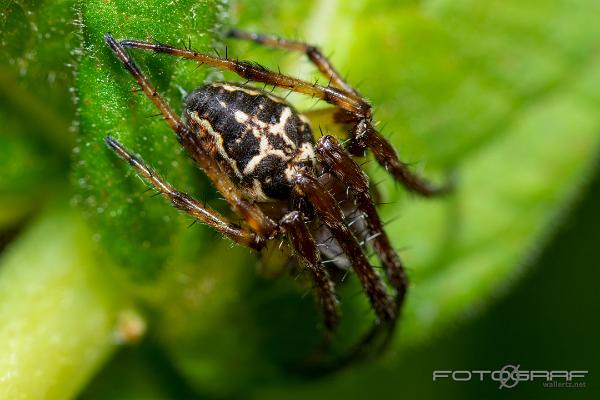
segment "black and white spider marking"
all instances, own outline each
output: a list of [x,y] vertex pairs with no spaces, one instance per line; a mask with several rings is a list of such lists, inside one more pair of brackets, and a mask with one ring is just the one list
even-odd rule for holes
[[213,83],[198,88],[187,97],[185,102],[183,120],[185,124],[195,130],[206,130],[217,148],[217,159],[220,164],[225,166],[230,179],[243,191],[247,198],[257,201],[275,201],[290,198],[294,175],[304,167],[314,167],[316,160],[314,149],[314,141],[308,120],[282,99],[266,92],[234,84],[224,83]]

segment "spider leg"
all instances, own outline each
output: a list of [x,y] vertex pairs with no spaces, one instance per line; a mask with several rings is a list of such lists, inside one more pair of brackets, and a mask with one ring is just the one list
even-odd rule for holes
[[320,261],[320,256],[315,242],[307,226],[301,213],[297,211],[292,211],[284,216],[280,222],[298,256],[311,273],[317,294],[317,298],[321,308],[327,333],[327,341],[331,338],[333,332],[338,325],[340,314],[338,302],[335,293],[334,285],[325,269]]
[[192,50],[179,48],[166,45],[133,40],[120,40],[119,45],[123,47],[133,48],[167,54],[191,60],[225,70],[229,70],[241,77],[251,81],[260,82],[301,93],[320,99],[337,106],[356,116],[355,120],[371,117],[371,106],[360,97],[352,92],[330,86],[323,86],[316,83],[312,83],[275,72],[255,63],[230,59],[206,54]]
[[[389,281],[396,291],[395,300],[397,317],[400,312],[406,296],[408,285],[408,279],[401,261],[391,244],[370,197],[368,178],[357,163],[347,154],[334,137],[327,135],[319,140],[316,146],[317,157],[337,178],[348,185],[354,196],[358,210],[364,214],[367,225],[368,234],[372,241],[376,253],[384,268]],[[395,331],[396,324],[388,324],[381,327],[376,325],[367,333],[359,344],[355,346],[354,350],[336,363],[344,366],[354,360],[376,355],[386,348]]]
[[329,59],[325,57],[319,48],[301,41],[290,40],[275,36],[269,36],[250,32],[242,31],[236,29],[232,29],[227,33],[228,37],[251,41],[269,47],[282,49],[304,53],[309,59],[330,82],[334,86],[358,97],[359,95],[355,88],[351,87],[341,76],[333,66]]
[[348,155],[334,137],[328,135],[321,138],[316,146],[317,157],[323,164],[329,167],[330,171],[350,188],[354,195],[358,210],[364,213],[367,224],[368,234],[372,241],[376,253],[384,267],[389,280],[396,291],[396,304],[399,310],[407,292],[408,280],[402,263],[398,255],[394,250],[384,229],[370,197],[368,178],[357,163]]
[[321,221],[329,228],[344,252],[352,262],[353,267],[369,299],[372,306],[381,322],[385,323],[394,322],[397,316],[397,307],[386,291],[384,285],[369,262],[356,238],[349,228],[345,225],[343,213],[334,197],[322,186],[318,183],[317,179],[307,172],[300,172],[295,177],[295,191],[309,199]]
[[246,79],[288,89],[292,91],[305,94],[322,100],[340,108],[335,117],[338,122],[357,124],[353,133],[350,149],[354,155],[362,155],[367,147],[372,150],[378,162],[383,166],[400,182],[413,192],[428,197],[444,194],[451,190],[450,186],[436,187],[418,176],[409,169],[406,164],[401,162],[393,148],[372,126],[372,107],[354,90],[349,91],[345,88],[339,88],[312,83],[269,70],[260,65],[246,61],[241,61],[200,53],[193,50],[134,40],[121,40],[118,44],[123,47],[135,48],[143,50],[166,54],[191,60],[225,70],[229,70]]
[[409,169],[407,164],[401,161],[392,145],[373,127],[371,121],[365,119],[357,123],[352,133],[352,139],[348,149],[353,155],[362,156],[366,148],[370,149],[375,157],[378,163],[382,166],[399,182],[405,186],[408,190],[425,197],[432,197],[447,194],[452,191],[452,185],[448,184],[441,186],[434,185]]
[[175,207],[187,213],[198,220],[213,228],[230,239],[244,246],[259,250],[264,246],[264,239],[254,233],[228,221],[216,211],[207,206],[203,205],[198,201],[189,195],[178,191],[171,185],[160,177],[156,172],[149,167],[140,159],[131,153],[116,140],[108,136],[105,140],[108,147],[116,153],[121,158],[129,163],[136,171],[141,176],[166,198],[170,200]]
[[[294,41],[275,36],[271,36],[232,29],[228,33],[228,37],[251,41],[269,47],[301,52],[305,54],[324,76],[328,78],[332,85],[344,91],[348,94],[360,99],[360,94],[342,78],[327,57],[323,55],[319,48],[301,41]],[[366,138],[365,142],[375,155],[379,163],[391,172],[393,176],[410,190],[424,196],[430,197],[443,194],[449,191],[448,187],[436,187],[418,176],[399,160],[394,150],[380,134],[373,129],[371,124],[371,131]],[[339,111],[334,115],[338,122],[352,121],[355,117]]]
[[256,206],[245,200],[228,177],[208,155],[207,144],[200,140],[199,135],[189,130],[159,94],[153,86],[142,73],[120,43],[107,33],[104,39],[116,56],[135,79],[146,95],[157,107],[176,135],[179,141],[212,181],[216,188],[226,199],[232,208],[244,217],[249,226],[256,232],[266,237],[272,237],[276,230],[276,224]]

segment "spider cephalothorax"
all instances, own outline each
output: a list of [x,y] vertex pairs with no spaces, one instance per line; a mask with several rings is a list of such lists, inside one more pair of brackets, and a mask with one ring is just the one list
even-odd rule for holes
[[[146,180],[177,207],[239,244],[260,251],[269,240],[288,238],[292,252],[311,275],[329,339],[338,324],[339,310],[334,285],[330,277],[330,268],[350,267],[354,270],[378,318],[372,330],[346,360],[369,353],[363,350],[378,339],[384,345],[393,332],[407,289],[407,279],[400,259],[390,243],[371,198],[368,178],[353,158],[371,150],[376,159],[398,181],[413,192],[426,196],[441,195],[447,188],[435,188],[410,171],[398,158],[394,148],[373,128],[371,106],[343,79],[317,48],[298,42],[231,30],[230,36],[277,48],[303,52],[329,80],[327,87],[268,70],[254,63],[234,60],[165,45],[131,40],[116,41],[109,33],[105,37],[106,42],[170,125],[179,141],[227,201],[231,209],[243,218],[244,225],[233,224],[216,211],[174,188],[113,138],[106,138],[107,145],[134,168]],[[249,81],[260,82],[311,96],[331,104],[335,121],[352,126],[345,148],[333,136],[325,135],[315,142],[308,120],[283,99],[265,91],[234,83],[210,83],[193,91],[186,97],[182,119],[176,115],[134,63],[125,48],[134,48],[171,55],[234,72]],[[382,277],[373,268],[364,252],[371,247],[377,256],[393,292],[388,291]]]

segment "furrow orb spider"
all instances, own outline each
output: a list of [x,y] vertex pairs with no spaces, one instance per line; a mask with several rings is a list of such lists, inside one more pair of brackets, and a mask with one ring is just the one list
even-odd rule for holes
[[[435,187],[412,172],[399,159],[392,145],[374,128],[371,105],[343,79],[319,49],[301,42],[231,30],[228,37],[248,40],[269,47],[304,53],[330,83],[326,87],[269,70],[255,63],[201,53],[191,49],[133,40],[115,40],[109,32],[105,36],[106,43],[134,78],[145,94],[155,105],[174,132],[179,142],[222,194],[232,210],[243,218],[243,225],[232,223],[218,212],[172,186],[112,137],[105,138],[106,145],[112,150],[176,207],[219,232],[234,242],[260,252],[268,241],[287,238],[292,252],[311,275],[324,324],[324,347],[329,343],[338,324],[340,313],[333,281],[330,276],[331,269],[352,267],[377,317],[373,327],[349,353],[329,364],[337,366],[382,351],[392,335],[407,291],[407,277],[401,260],[389,241],[371,198],[368,178],[353,157],[362,157],[369,148],[379,164],[410,191],[428,197],[447,193],[448,187]],[[181,118],[175,114],[136,65],[126,49],[136,49],[165,54],[233,72],[249,82],[259,82],[317,98],[332,105],[334,122],[352,125],[347,145],[343,146],[332,135],[325,135],[315,142],[309,120],[284,99],[246,84],[219,82],[209,83],[194,90],[186,96]],[[387,286],[364,254],[367,248],[372,248],[383,267],[388,282]],[[351,214],[358,215],[359,223],[348,223]],[[327,246],[318,246],[324,238],[330,238]]]

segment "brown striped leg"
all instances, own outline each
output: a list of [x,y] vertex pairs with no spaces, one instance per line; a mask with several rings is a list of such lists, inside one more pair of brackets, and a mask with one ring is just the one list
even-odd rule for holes
[[[289,40],[275,36],[271,36],[231,29],[228,33],[228,37],[251,41],[265,46],[304,53],[317,67],[321,73],[329,79],[332,85],[360,99],[358,91],[347,83],[340,75],[330,62],[317,47],[308,44],[304,42]],[[427,197],[444,194],[449,191],[449,187],[435,187],[410,171],[406,165],[399,160],[391,145],[373,129],[371,123],[367,122],[371,129],[365,140],[366,145],[373,151],[379,163],[391,172],[393,176],[410,190]],[[338,122],[355,121],[355,116],[344,113],[337,113]]]
[[216,164],[208,155],[206,144],[199,140],[198,136],[191,133],[169,106],[157,92],[153,86],[142,73],[120,43],[107,33],[104,39],[116,56],[135,79],[146,95],[156,106],[175,133],[179,141],[212,181],[216,188],[224,197],[233,209],[239,213],[253,230],[263,236],[272,237],[277,229],[275,223],[258,208],[244,199],[226,175],[222,173]]
[[[361,98],[357,90],[351,86],[343,79],[330,62],[317,47],[298,41],[288,40],[280,37],[264,35],[232,29],[228,33],[229,37],[252,41],[265,46],[304,53],[317,67],[321,73],[329,79],[331,84],[357,99]],[[399,160],[391,145],[373,129],[368,116],[363,122],[372,128],[364,142],[374,153],[378,162],[391,172],[393,176],[410,190],[427,197],[444,194],[449,191],[448,187],[437,188],[425,181],[409,170],[407,166]],[[341,112],[336,115],[338,122],[356,122],[356,115]],[[347,111],[353,111],[343,107]]]
[[318,159],[329,168],[332,173],[349,187],[354,195],[359,211],[364,214],[367,224],[368,234],[377,255],[384,267],[389,280],[396,290],[396,303],[399,309],[405,297],[408,285],[408,280],[402,262],[392,246],[376,211],[369,193],[369,185],[368,178],[357,163],[351,158],[334,137],[328,135],[321,138],[317,144],[316,149]]
[[203,205],[197,200],[185,193],[177,191],[174,187],[164,180],[141,160],[132,154],[126,149],[116,140],[108,136],[105,140],[108,147],[116,153],[121,158],[130,164],[136,171],[141,176],[166,198],[170,200],[175,207],[187,213],[199,221],[213,228],[238,244],[258,250],[264,248],[264,239],[254,233],[228,221],[216,211],[207,206]]
[[378,162],[382,166],[399,182],[403,185],[410,191],[425,197],[431,197],[448,194],[452,189],[451,185],[447,184],[443,186],[435,186],[417,174],[411,171],[407,164],[400,161],[396,152],[392,145],[375,130],[370,121],[362,120],[356,126],[352,134],[352,141],[348,150],[356,155],[363,155],[365,147],[370,149]]
[[118,43],[124,47],[133,48],[167,54],[191,60],[225,70],[229,70],[246,79],[271,85],[301,93],[320,99],[337,106],[356,116],[355,120],[371,117],[371,106],[360,97],[350,92],[335,87],[319,85],[288,76],[268,69],[255,63],[245,61],[241,61],[210,55],[187,49],[183,49],[161,44],[157,44],[134,40],[122,40]]
[[231,29],[228,33],[228,37],[252,41],[258,44],[270,47],[299,52],[305,54],[309,59],[330,82],[330,84],[349,93],[359,97],[358,92],[345,81],[333,66],[329,59],[323,55],[319,48],[301,41],[294,41],[275,36],[269,36],[250,32],[242,31],[235,29]]
[[369,299],[372,306],[381,322],[385,323],[395,321],[397,316],[397,307],[386,291],[383,283],[369,262],[356,238],[344,222],[344,215],[337,202],[329,192],[318,183],[317,179],[307,173],[299,173],[295,178],[295,189],[297,193],[308,198],[320,219],[330,230],[347,256],[352,262],[353,267]]
[[[242,78],[275,86],[321,99],[341,109],[336,115],[337,122],[352,123],[356,125],[349,150],[356,155],[362,155],[367,147],[372,150],[378,162],[391,173],[393,177],[415,193],[428,197],[445,194],[452,190],[449,186],[435,187],[412,172],[407,166],[399,160],[394,149],[372,126],[372,110],[370,105],[352,89],[323,86],[305,81],[272,71],[254,63],[229,59],[165,45],[133,40],[123,40],[119,42],[121,46],[134,48],[172,55],[234,72]],[[323,63],[325,71],[327,75],[327,69]]]
[[334,285],[320,261],[320,256],[315,242],[305,222],[301,213],[297,211],[292,211],[284,216],[280,222],[298,256],[303,263],[311,272],[317,295],[317,299],[322,311],[325,326],[329,340],[339,321],[340,313],[337,297],[336,298]]

